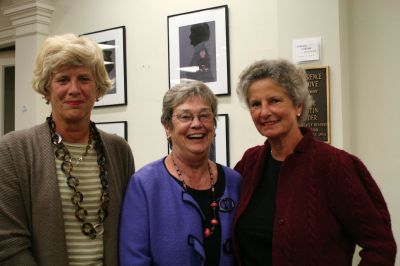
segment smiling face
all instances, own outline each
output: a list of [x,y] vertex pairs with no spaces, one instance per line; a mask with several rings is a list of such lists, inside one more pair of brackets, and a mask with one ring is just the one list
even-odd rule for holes
[[258,131],[264,136],[270,139],[284,138],[284,137],[289,136],[293,133],[298,132],[298,126],[297,115],[301,113],[302,107],[301,105],[295,106],[283,88],[270,78],[266,78],[253,82],[249,88],[247,96],[248,104],[252,119]]
[[[199,97],[193,96],[195,97],[190,98],[181,104],[176,106],[173,110],[173,115],[171,125],[166,125],[165,128],[167,135],[171,137],[172,145],[172,150],[175,156],[182,158],[191,158],[195,159],[199,158],[208,158],[209,150],[215,134],[214,116],[211,108],[204,100]],[[192,120],[187,118],[194,118]]]
[[51,78],[48,93],[46,98],[50,103],[52,107],[52,116],[55,123],[68,123],[89,122],[91,111],[98,96],[94,77],[90,67],[75,66],[73,67],[65,67],[53,73]]

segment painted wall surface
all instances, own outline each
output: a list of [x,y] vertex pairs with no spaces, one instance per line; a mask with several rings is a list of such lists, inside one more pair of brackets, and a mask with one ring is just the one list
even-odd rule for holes
[[[396,0],[386,0],[382,2],[371,0],[353,0],[349,6],[349,18],[350,68],[350,93],[352,108],[351,119],[352,123],[351,128],[352,151],[361,158],[368,167],[382,191],[390,211],[392,220],[392,226],[398,246],[400,245],[400,170],[399,166],[400,160],[400,144],[398,140],[400,135],[400,110],[399,106],[400,92],[399,72],[400,68],[400,37],[399,33],[400,25],[400,2]],[[396,265],[400,265],[400,257],[398,252]]]
[[339,10],[338,1],[322,1],[306,0],[302,1],[284,0],[278,0],[278,24],[279,56],[292,61],[292,43],[294,39],[321,37],[321,58],[319,61],[303,63],[301,65],[305,67],[316,66],[329,66],[330,74],[330,100],[331,106],[330,110],[331,132],[331,144],[339,148],[343,148],[343,127],[342,98],[341,75],[340,47]]

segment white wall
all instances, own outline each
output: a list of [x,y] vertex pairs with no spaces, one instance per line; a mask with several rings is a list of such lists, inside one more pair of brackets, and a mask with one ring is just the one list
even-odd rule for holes
[[330,102],[331,144],[339,148],[343,148],[343,117],[342,106],[341,67],[340,55],[341,51],[339,33],[340,35],[339,22],[339,10],[338,1],[325,1],[305,0],[301,1],[285,0],[278,0],[278,27],[279,49],[279,56],[292,61],[292,40],[313,37],[321,37],[322,48],[321,51],[321,58],[319,61],[302,64],[302,66],[329,66],[330,72]]
[[[349,6],[349,10],[350,76],[352,135],[351,133],[352,151],[361,158],[368,167],[382,191],[390,210],[392,221],[392,226],[398,246],[400,246],[400,170],[399,166],[400,160],[400,110],[399,106],[400,92],[399,72],[400,68],[400,0],[390,0],[378,1],[372,0],[352,0]],[[400,257],[398,254],[396,265],[400,265]]]

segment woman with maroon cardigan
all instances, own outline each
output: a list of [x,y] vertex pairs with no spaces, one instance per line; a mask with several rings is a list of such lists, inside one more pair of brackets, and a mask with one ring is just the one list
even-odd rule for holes
[[391,228],[390,216],[384,199],[377,185],[363,163],[355,156],[315,139],[311,130],[299,126],[307,115],[312,102],[307,87],[304,71],[286,60],[261,60],[252,64],[241,73],[237,91],[240,98],[247,104],[253,121],[258,131],[267,138],[264,144],[247,150],[235,168],[244,178],[241,196],[234,222],[234,247],[240,265],[351,265],[356,243],[361,247],[361,265],[394,265],[396,250],[396,246]]

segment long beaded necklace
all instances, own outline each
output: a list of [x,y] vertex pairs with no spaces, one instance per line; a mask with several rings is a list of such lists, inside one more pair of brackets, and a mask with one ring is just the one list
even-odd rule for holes
[[56,158],[62,160],[61,169],[66,176],[67,185],[73,190],[73,194],[71,200],[75,207],[75,217],[81,224],[81,230],[83,234],[93,239],[98,235],[104,234],[104,221],[108,214],[109,194],[107,172],[105,167],[106,159],[104,150],[104,146],[99,133],[94,123],[90,120],[89,127],[90,131],[89,136],[89,140],[84,153],[76,159],[76,164],[78,165],[88,153],[88,152],[92,146],[92,142],[94,142],[94,146],[97,152],[97,162],[99,169],[99,175],[101,186],[100,206],[97,213],[98,221],[97,223],[91,222],[87,222],[86,218],[88,214],[87,210],[81,205],[83,201],[84,197],[83,193],[78,189],[79,185],[79,178],[71,174],[74,166],[72,155],[64,144],[60,135],[55,132],[55,123],[50,115],[50,117],[45,118],[49,126],[52,142],[55,147],[55,154]]
[[[208,169],[210,178],[211,188],[211,192],[212,200],[210,205],[212,209],[212,217],[210,221],[210,225],[208,228],[206,225],[203,231],[203,234],[205,238],[209,238],[214,232],[219,222],[217,218],[217,210],[218,204],[215,199],[215,185],[211,168],[210,164],[208,162]],[[183,173],[177,165],[174,159],[174,156],[172,151],[171,155],[172,161],[175,169],[178,175],[180,181],[185,191],[187,192],[187,186],[185,182],[183,177]]]

